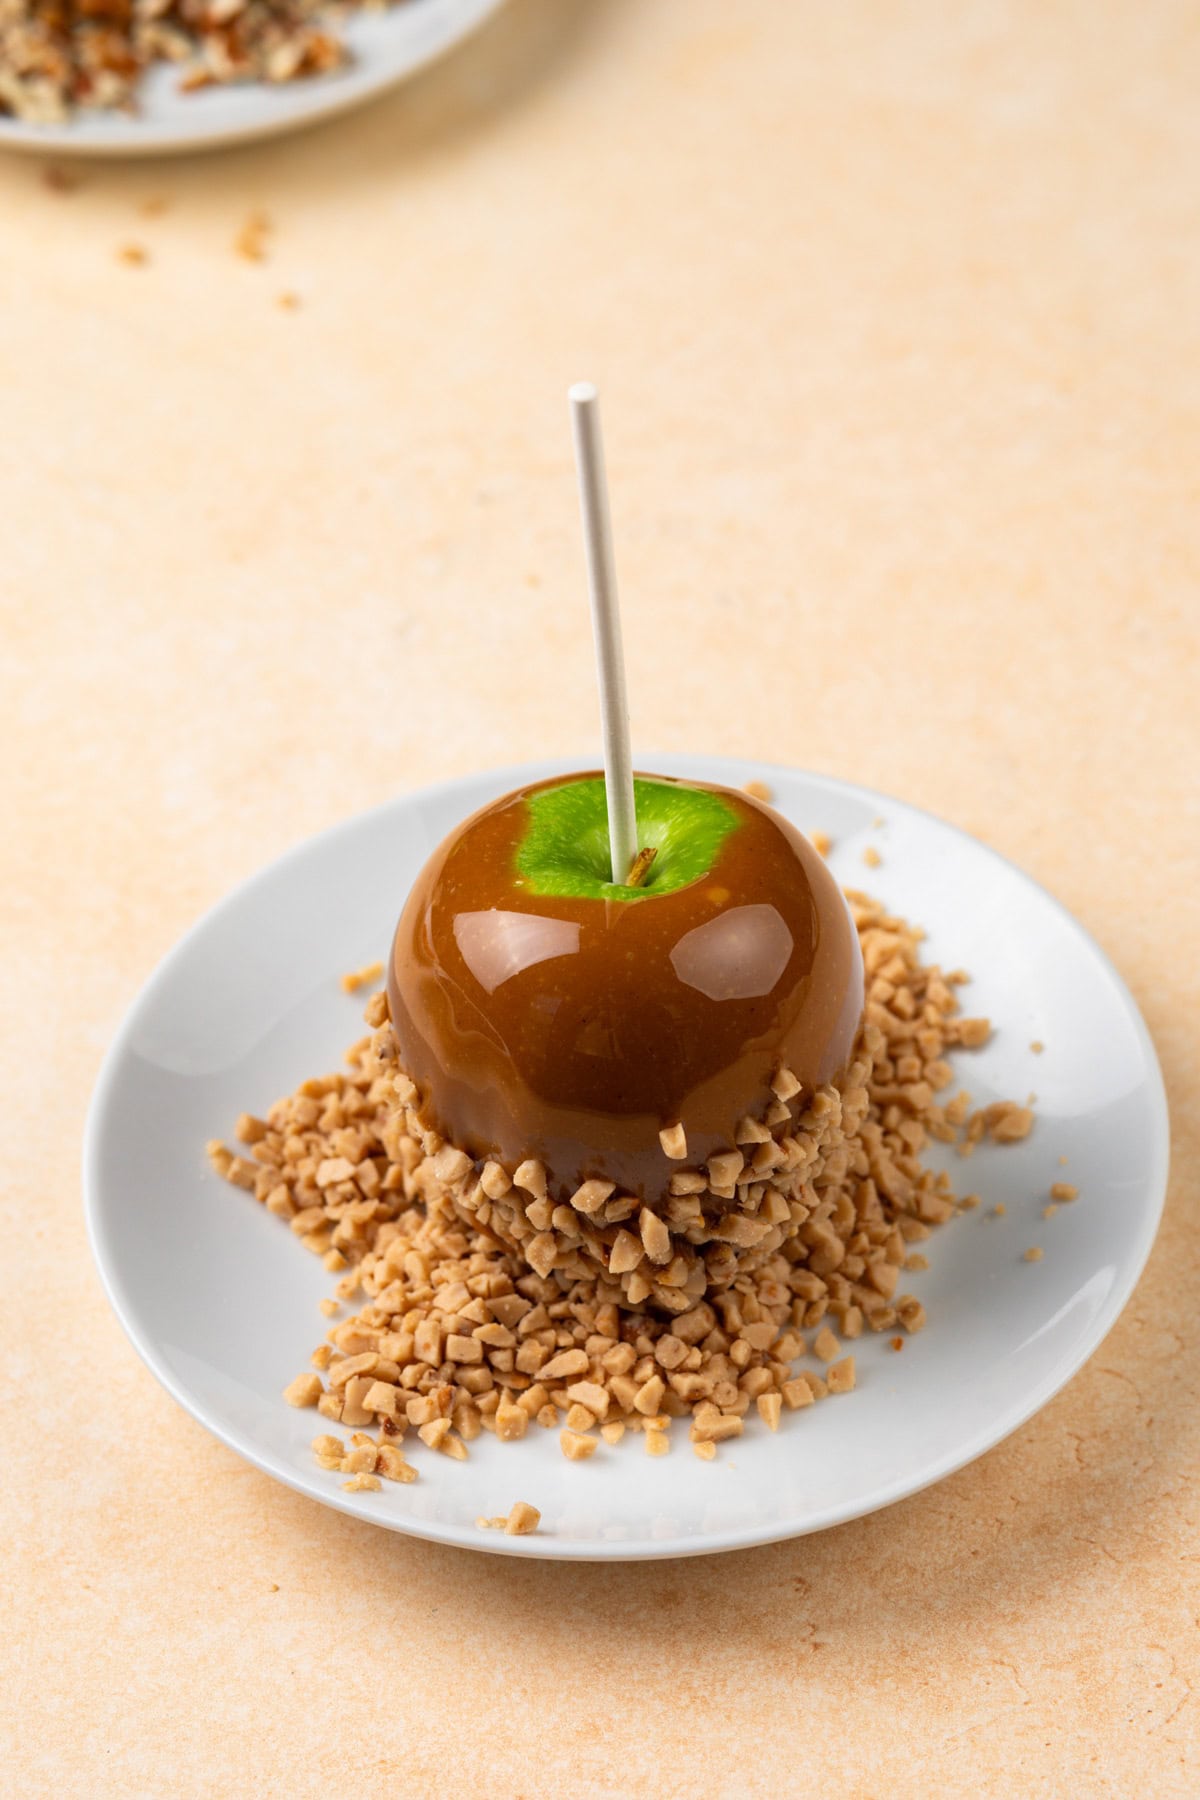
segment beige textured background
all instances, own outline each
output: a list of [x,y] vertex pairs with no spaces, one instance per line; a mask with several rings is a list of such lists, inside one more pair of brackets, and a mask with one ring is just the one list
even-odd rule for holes
[[[1082,0],[521,0],[440,70],[348,121],[275,146],[171,165],[93,169],[77,193],[50,192],[35,162],[0,161],[0,506],[4,522],[0,892],[5,1100],[0,1749],[13,1794],[192,1796],[783,1796],[1193,1796],[1200,1791],[1197,1279],[1200,599],[1200,26],[1185,0],[1100,9]],[[1166,1068],[1175,1134],[1172,1199],[1147,1275],[1111,1339],[1063,1395],[1010,1442],[928,1494],[821,1537],[709,1562],[606,1570],[510,1564],[394,1539],[269,1484],[177,1411],[134,1358],[98,1290],[79,1219],[78,1139],[101,1052],[142,979],[183,928],[233,882],[300,837],[397,790],[493,761],[591,748],[595,723],[562,390],[583,372],[605,389],[637,735],[643,746],[748,753],[834,771],[895,791],[982,835],[1052,888],[1114,955],[1145,1011]],[[238,261],[231,237],[255,204],[276,222],[267,263]],[[146,268],[116,261],[124,242],[147,247]]]

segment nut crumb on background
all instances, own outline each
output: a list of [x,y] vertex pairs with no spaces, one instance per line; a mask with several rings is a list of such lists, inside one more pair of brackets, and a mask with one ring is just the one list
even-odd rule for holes
[[42,170],[42,182],[50,191],[62,195],[66,195],[76,192],[83,184],[83,177],[74,171],[65,169],[60,165],[49,165]]
[[1064,1182],[1056,1182],[1051,1185],[1049,1192],[1052,1200],[1062,1202],[1068,1202],[1077,1199],[1079,1190],[1075,1185]]
[[1031,1263],[1040,1261],[1043,1257],[1043,1251],[1041,1247],[1033,1246],[1026,1249],[1023,1254],[1023,1260]]
[[256,209],[247,216],[234,239],[234,251],[245,260],[257,262],[265,261],[267,256],[267,242],[273,226],[269,217],[263,210]]
[[142,267],[148,263],[148,254],[144,247],[135,243],[128,243],[118,247],[116,254],[117,260],[126,266],[133,267]]
[[883,858],[875,846],[869,844],[862,852],[862,862],[869,867],[874,868],[881,866]]
[[768,803],[773,800],[773,791],[767,783],[759,779],[753,779],[744,784],[743,791],[749,796]]

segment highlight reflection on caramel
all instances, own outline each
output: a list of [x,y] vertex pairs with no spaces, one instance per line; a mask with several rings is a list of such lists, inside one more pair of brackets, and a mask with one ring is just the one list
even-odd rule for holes
[[417,877],[397,927],[388,972],[389,1001],[402,1064],[423,1092],[425,1122],[475,1156],[494,1156],[509,1168],[530,1155],[545,1162],[554,1199],[567,1199],[583,1179],[599,1174],[651,1202],[664,1197],[672,1168],[657,1138],[664,1125],[683,1122],[692,1166],[731,1144],[735,1123],[748,1112],[761,1114],[770,1077],[782,1062],[811,1090],[845,1068],[864,1004],[858,937],[833,878],[809,843],[774,811],[733,790],[717,789],[740,816],[707,876],[671,893],[624,901],[537,897],[516,883],[515,856],[528,822],[527,787],[483,809],[449,835]]

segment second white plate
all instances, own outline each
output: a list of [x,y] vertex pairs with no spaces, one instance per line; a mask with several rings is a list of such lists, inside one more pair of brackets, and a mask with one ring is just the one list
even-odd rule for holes
[[[652,1461],[635,1438],[571,1465],[550,1431],[508,1446],[482,1436],[464,1465],[416,1450],[418,1482],[354,1495],[314,1465],[309,1444],[324,1421],[280,1399],[328,1326],[317,1307],[335,1281],[271,1214],[208,1172],[203,1145],[245,1110],[260,1112],[306,1077],[332,1069],[361,1030],[361,1004],[340,992],[339,974],[384,956],[410,880],[451,825],[508,788],[558,772],[550,763],[493,771],[406,796],[311,839],[237,889],[185,937],[146,984],[110,1050],[95,1092],[85,1147],[85,1200],[93,1248],[111,1301],[140,1355],[171,1394],[203,1425],[266,1473],[324,1503],[393,1529],[464,1547],[535,1557],[617,1559],[679,1556],[739,1548],[820,1529],[881,1507],[938,1480],[990,1448],[1044,1405],[1094,1351],[1129,1297],[1155,1237],[1169,1156],[1166,1102],[1154,1050],[1133,1000],[1109,962],[1073,918],[1016,867],[946,823],[878,793],[825,778],[721,758],[658,758],[663,772],[735,785],[766,778],[781,809],[802,828],[833,838],[832,868],[844,885],[866,887],[928,931],[929,958],[972,971],[968,1010],[990,1015],[997,1030],[986,1049],[959,1057],[956,1072],[979,1104],[1036,1093],[1037,1122],[1029,1140],[954,1163],[960,1187],[980,1192],[984,1204],[932,1234],[929,1272],[910,1277],[930,1322],[897,1356],[882,1338],[857,1341],[857,1391],[788,1417],[774,1437],[757,1422],[712,1465],[695,1459],[681,1430],[670,1456]],[[474,1526],[520,1499],[544,1515],[538,1535],[510,1539]],[[1081,1197],[1043,1221],[1050,1183],[1067,1178]],[[881,866],[863,867],[866,846],[879,850]]]
[[345,112],[419,72],[473,32],[502,4],[504,0],[404,0],[380,11],[359,11],[333,27],[351,53],[347,64],[325,76],[277,85],[259,81],[219,85],[192,93],[180,92],[180,67],[162,64],[149,71],[139,88],[137,114],[81,112],[61,124],[34,125],[0,114],[0,145],[44,154],[113,157],[167,155],[216,148],[292,130]]

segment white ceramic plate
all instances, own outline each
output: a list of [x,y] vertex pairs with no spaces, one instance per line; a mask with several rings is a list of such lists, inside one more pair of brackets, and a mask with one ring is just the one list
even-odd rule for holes
[[281,133],[344,112],[418,72],[478,28],[504,0],[403,0],[384,11],[358,13],[335,27],[352,54],[346,66],[322,77],[279,85],[257,82],[217,86],[189,94],[179,92],[179,67],[155,66],[139,86],[137,115],[81,113],[61,125],[33,125],[0,115],[0,145],[35,152],[89,156],[150,156],[203,150]]
[[[1100,950],[1053,899],[998,855],[938,819],[868,790],[814,775],[721,759],[661,757],[651,767],[735,786],[763,777],[789,818],[833,837],[832,868],[845,885],[864,885],[928,930],[930,958],[973,971],[968,1010],[990,1014],[997,1028],[991,1045],[956,1059],[976,1102],[1037,1094],[1037,1125],[1023,1145],[985,1148],[957,1171],[985,1203],[932,1234],[929,1272],[908,1278],[929,1309],[929,1326],[896,1356],[883,1338],[859,1340],[857,1391],[788,1416],[774,1437],[757,1421],[711,1465],[695,1459],[680,1427],[670,1456],[651,1461],[636,1438],[570,1465],[550,1431],[509,1446],[483,1435],[462,1465],[416,1448],[418,1482],[355,1495],[314,1465],[309,1444],[325,1421],[280,1399],[328,1327],[317,1306],[336,1281],[264,1207],[208,1172],[203,1145],[229,1132],[240,1110],[262,1111],[307,1076],[333,1069],[361,1030],[361,1001],[341,993],[338,975],[382,957],[411,878],[451,826],[502,791],[556,772],[550,763],[498,770],[409,795],[322,833],[249,880],[200,921],[153,974],[116,1037],[97,1084],[84,1147],[85,1201],[92,1244],[108,1294],[135,1347],[162,1384],[200,1423],[268,1474],[324,1503],[394,1529],[457,1545],[527,1556],[584,1559],[667,1557],[732,1549],[814,1531],[877,1509],[934,1482],[987,1450],[1042,1407],[1094,1351],[1130,1295],[1154,1239],[1166,1183],[1169,1124],[1155,1050],[1130,995]],[[542,1510],[540,1533],[515,1540],[474,1526],[523,1498]],[[1081,1197],[1043,1222],[1050,1182],[1068,1178]],[[881,867],[863,867],[868,844],[881,851]],[[1030,1245],[1044,1247],[1044,1261],[1022,1260]]]

